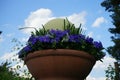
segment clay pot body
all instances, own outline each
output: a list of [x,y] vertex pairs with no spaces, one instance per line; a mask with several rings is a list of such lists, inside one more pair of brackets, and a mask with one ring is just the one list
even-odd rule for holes
[[51,49],[47,49],[49,50],[43,50],[37,51],[33,53],[28,54],[25,58],[24,60],[29,70],[33,76],[37,80],[83,80],[87,77],[90,72],[96,61],[94,57],[87,53],[82,51],[66,49],[55,49],[57,50]]

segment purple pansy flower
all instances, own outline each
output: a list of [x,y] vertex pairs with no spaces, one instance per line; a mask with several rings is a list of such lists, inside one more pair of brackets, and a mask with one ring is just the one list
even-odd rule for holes
[[19,54],[19,58],[20,57],[24,56],[23,53],[30,52],[31,51],[31,47],[28,45],[26,46],[22,49],[20,51],[18,54]]
[[69,38],[69,42],[80,42],[79,35],[70,35]]
[[64,36],[68,33],[68,31],[56,30],[50,30],[50,34],[54,36],[55,37],[59,37],[60,38]]
[[94,43],[93,43],[95,48],[102,49],[103,47],[101,42],[94,41]]
[[24,50],[24,51],[28,52],[31,51],[31,47],[28,45],[23,48]]
[[86,40],[87,43],[93,44],[93,38],[87,37]]
[[47,43],[51,42],[50,41],[50,37],[47,35],[45,36],[39,36],[39,38],[38,38],[40,42]]
[[79,37],[81,40],[85,40],[85,35],[79,34]]
[[29,38],[28,43],[29,43],[33,45],[38,41],[38,37],[37,36],[33,36],[33,35]]

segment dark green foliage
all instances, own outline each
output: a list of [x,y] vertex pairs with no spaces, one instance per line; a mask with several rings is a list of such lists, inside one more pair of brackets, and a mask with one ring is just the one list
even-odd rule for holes
[[104,0],[101,4],[104,8],[105,6],[105,10],[109,12],[111,12],[110,18],[111,17],[112,18],[112,22],[114,26],[114,28],[109,28],[109,32],[110,32],[115,35],[111,37],[112,41],[113,41],[114,45],[107,48],[108,53],[114,57],[115,59],[120,60],[120,0]]
[[112,67],[112,65],[109,65],[107,68],[107,70],[105,70],[106,76],[106,80],[115,80],[115,69],[116,68]]
[[3,31],[0,31],[0,35],[2,32]]
[[66,19],[68,23],[67,27],[66,25],[65,27],[65,18],[64,21],[64,30],[69,30],[70,32],[70,34],[81,34],[82,33],[82,29],[81,24],[80,24],[79,28],[76,28],[74,24],[71,24],[67,18]]
[[29,79],[22,77],[20,77],[18,73],[13,72],[11,68],[10,69],[10,64],[12,63],[8,63],[6,60],[6,62],[1,64],[0,67],[0,80],[29,80]]
[[[104,8],[105,6],[105,10],[109,12],[111,12],[110,18],[111,17],[112,18],[112,22],[114,26],[113,28],[109,28],[109,32],[115,35],[111,37],[112,41],[113,41],[114,45],[107,48],[108,53],[111,55],[113,55],[111,56],[117,60],[120,60],[120,0],[104,0],[101,4]],[[105,80],[119,80],[115,78],[119,75],[115,74],[115,70],[110,64],[108,68],[106,71],[106,75],[107,79]]]

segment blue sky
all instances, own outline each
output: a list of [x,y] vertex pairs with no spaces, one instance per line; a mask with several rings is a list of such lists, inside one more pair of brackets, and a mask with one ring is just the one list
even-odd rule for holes
[[[102,42],[104,47],[106,48],[111,45],[113,45],[113,43],[111,41],[110,36],[112,36],[113,35],[108,32],[108,28],[113,27],[112,22],[111,24],[112,19],[108,16],[111,15],[107,12],[105,12],[105,9],[100,5],[103,0],[0,0],[0,30],[3,31],[2,35],[0,35],[0,60],[4,60],[9,58],[14,52],[11,52],[12,48],[15,44],[11,42],[14,37],[24,43],[28,39],[29,35],[29,31],[28,29],[23,31],[18,29],[21,27],[25,27],[30,26],[38,28],[42,27],[41,26],[41,24],[45,24],[48,20],[50,20],[54,18],[64,18],[66,17],[77,26],[80,23],[82,23],[82,26],[85,30],[85,34],[90,36],[94,38],[95,40],[100,41]],[[90,77],[86,80],[104,80],[105,75],[104,71],[109,63],[112,63],[114,60],[108,56],[102,61],[104,61],[103,63],[99,62],[97,62],[93,70],[89,76]]]

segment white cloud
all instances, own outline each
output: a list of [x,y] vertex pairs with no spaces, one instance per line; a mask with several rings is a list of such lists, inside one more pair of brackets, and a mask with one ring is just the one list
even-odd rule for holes
[[[26,76],[24,72],[24,70],[25,70],[29,71],[28,70],[26,65],[24,65],[24,61],[21,60],[17,57],[19,56],[15,54],[18,52],[13,52],[9,53],[6,53],[2,56],[0,57],[0,61],[5,62],[7,59],[8,61],[9,62],[13,64],[10,64],[10,70],[14,71],[20,74],[20,76],[24,77],[28,77],[30,76]],[[19,69],[16,67],[20,66],[20,68]]]
[[20,41],[23,42],[27,42],[28,38],[27,36],[27,38],[25,37],[23,38],[21,38]]
[[93,37],[93,32],[89,32],[88,35],[89,37]]
[[[33,12],[31,12],[31,13],[25,21],[25,25],[24,23],[23,27],[29,27],[42,28],[42,23],[44,26],[45,23],[52,19],[56,18],[57,17],[53,16],[53,12],[49,9],[47,9],[41,8]],[[81,26],[85,25],[86,21],[85,17],[87,13],[84,11],[83,12],[77,13],[72,14],[68,16],[60,16],[57,18],[66,18],[66,17],[73,23],[77,26],[79,26],[80,23],[83,25]],[[26,33],[29,33],[35,29],[29,29],[31,28],[27,29],[24,29],[25,34]],[[84,26],[83,28],[85,29]]]
[[94,67],[94,69],[104,69],[105,70],[108,66],[109,64],[113,65],[113,64],[116,60],[108,56],[105,56],[103,60],[103,62],[97,61]]
[[[23,27],[31,27],[38,28],[42,28],[42,24],[44,24],[49,20],[55,18],[53,17],[52,16],[52,11],[49,9],[44,9],[42,8],[37,10],[33,12],[31,12],[31,13],[25,21],[25,23]],[[33,29],[25,29],[24,32],[27,33],[33,31]]]
[[2,57],[1,55],[0,60],[5,61],[16,57],[17,59],[17,56],[15,56],[17,52],[7,52],[9,53],[5,53]]
[[12,37],[14,34],[14,33],[10,33],[5,35],[8,37]]
[[80,24],[85,25],[86,21],[86,19],[85,18],[87,13],[84,11],[79,13],[77,14],[78,13],[71,14],[73,15],[68,16],[68,18],[71,22],[75,24],[76,27],[79,27]]
[[[88,75],[87,79],[85,80],[106,80],[105,74],[105,70],[106,70],[109,64],[112,64],[110,65],[114,66],[114,63],[116,60],[108,56],[106,56],[103,60],[103,62],[97,61],[95,65],[92,70],[93,71],[92,74]],[[100,73],[99,77],[98,75],[97,77],[95,73],[99,73],[98,74]],[[101,75],[102,72],[103,75]]]
[[98,17],[94,22],[92,25],[94,27],[98,27],[103,23],[107,22],[105,18],[103,17]]
[[106,80],[106,78],[104,77],[96,77],[88,76],[86,80]]

